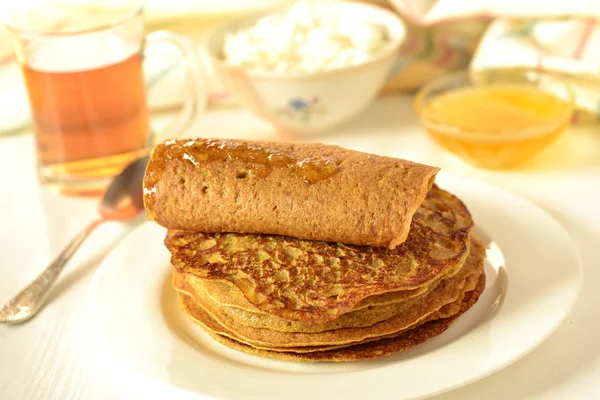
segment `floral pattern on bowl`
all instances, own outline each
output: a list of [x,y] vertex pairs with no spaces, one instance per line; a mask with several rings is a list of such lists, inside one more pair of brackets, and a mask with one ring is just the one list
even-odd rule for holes
[[314,116],[327,114],[327,107],[320,103],[320,99],[317,97],[313,97],[309,99],[298,97],[293,97],[288,102],[286,106],[276,109],[275,112],[278,116],[285,117],[297,121],[308,123]]

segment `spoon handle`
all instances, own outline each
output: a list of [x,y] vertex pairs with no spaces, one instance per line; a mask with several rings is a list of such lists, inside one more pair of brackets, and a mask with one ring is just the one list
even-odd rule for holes
[[72,257],[83,242],[94,229],[105,220],[101,218],[91,223],[74,238],[63,251],[39,276],[17,295],[0,309],[0,323],[20,323],[25,321],[32,317],[42,306],[46,300],[52,286],[64,268],[66,264]]

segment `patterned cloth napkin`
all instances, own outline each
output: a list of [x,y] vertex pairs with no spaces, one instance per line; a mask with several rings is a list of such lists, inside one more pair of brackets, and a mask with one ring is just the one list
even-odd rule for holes
[[445,1],[417,0],[361,0],[397,12],[405,23],[407,30],[407,37],[400,51],[401,59],[401,66],[395,76],[386,86],[385,92],[408,91],[414,91],[438,76],[448,72],[467,68],[477,46],[490,21],[488,18],[478,16],[458,19],[448,18],[431,18],[429,11],[435,9],[434,5]]

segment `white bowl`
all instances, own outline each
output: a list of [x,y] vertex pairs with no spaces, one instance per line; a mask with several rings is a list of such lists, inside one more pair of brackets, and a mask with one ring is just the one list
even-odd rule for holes
[[226,34],[254,24],[264,14],[233,20],[214,29],[209,35],[206,42],[206,52],[214,67],[231,91],[236,93],[243,103],[259,116],[271,122],[279,129],[289,133],[304,134],[323,132],[346,122],[364,110],[375,98],[381,90],[398,58],[398,50],[405,37],[405,28],[398,16],[391,12],[372,5],[344,1],[312,3],[317,13],[324,16],[331,15],[362,21],[371,21],[386,28],[391,44],[363,64],[326,71],[300,74],[285,74],[270,72],[253,72],[234,66],[226,65],[223,59],[223,43]]

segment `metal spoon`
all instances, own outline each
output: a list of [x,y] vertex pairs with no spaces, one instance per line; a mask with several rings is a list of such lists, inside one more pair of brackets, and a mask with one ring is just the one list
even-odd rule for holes
[[99,225],[107,221],[124,221],[131,220],[143,210],[143,193],[142,184],[146,166],[148,162],[148,155],[135,161],[126,167],[112,182],[105,193],[99,205],[100,218],[91,223],[73,239],[60,255],[31,283],[20,293],[0,309],[0,322],[9,323],[21,323],[35,315],[43,305],[49,293],[52,286],[67,263],[90,233]]

